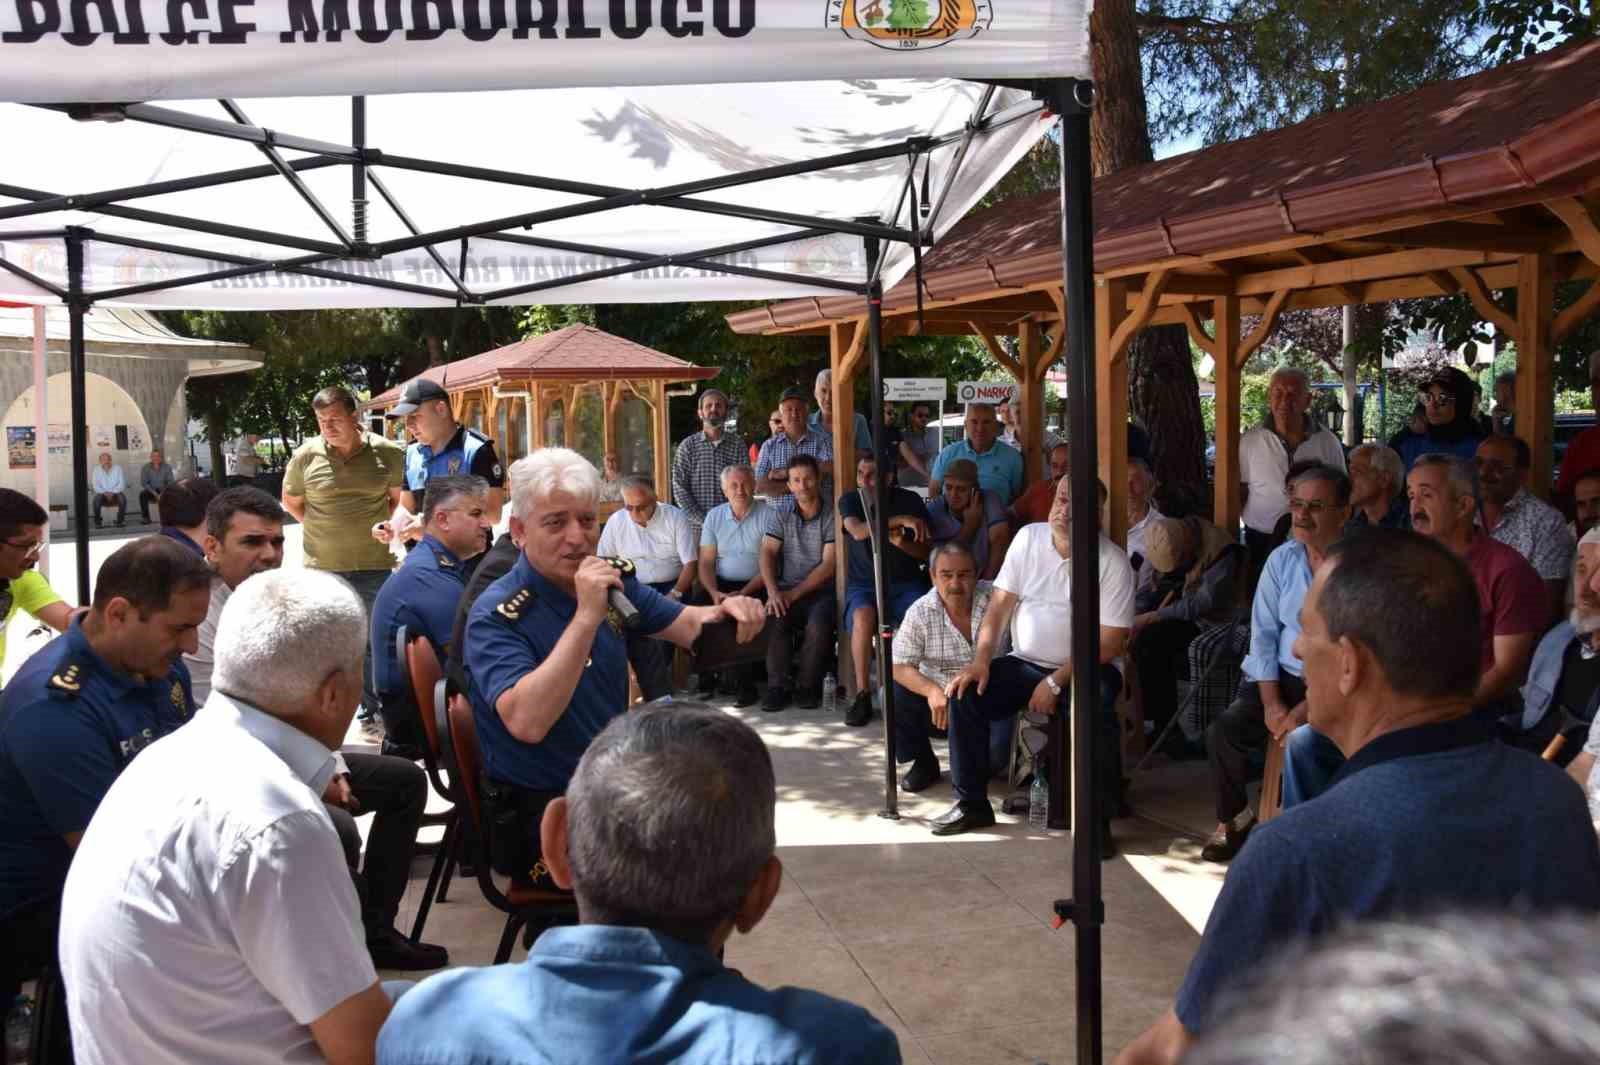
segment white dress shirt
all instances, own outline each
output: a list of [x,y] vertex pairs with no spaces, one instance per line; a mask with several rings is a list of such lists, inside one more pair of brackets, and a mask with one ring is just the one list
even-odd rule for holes
[[1249,491],[1243,507],[1242,519],[1248,528],[1270,534],[1289,506],[1284,483],[1290,465],[1301,460],[1317,460],[1345,472],[1346,462],[1343,448],[1338,438],[1326,429],[1313,430],[1290,456],[1284,440],[1273,428],[1263,425],[1242,434],[1239,447],[1240,479]]
[[308,1025],[378,980],[364,941],[357,898],[335,830],[320,797],[335,768],[332,752],[304,733],[255,708],[215,691],[191,723],[147,748],[110,788],[77,849],[64,889],[59,942],[76,1058],[80,1065],[218,1063],[265,1065],[323,1062]]
[[1127,529],[1127,552],[1131,564],[1134,555],[1140,556],[1141,563],[1135,571],[1137,589],[1143,590],[1154,582],[1154,568],[1142,560],[1146,552],[1146,533],[1153,522],[1164,517],[1152,501],[1144,518]]
[[[1072,652],[1071,559],[1061,557],[1054,547],[1048,522],[1027,525],[1014,537],[993,586],[1019,597],[1011,618],[1011,639],[1015,654],[1041,667],[1055,669],[1069,660]],[[1099,561],[1100,626],[1130,629],[1134,614],[1135,579],[1125,551],[1099,533]]]
[[126,490],[125,476],[121,467],[114,464],[108,470],[96,463],[92,476],[93,491],[97,494],[123,494]]
[[618,510],[609,518],[599,539],[598,555],[627,558],[633,562],[638,580],[647,584],[676,581],[684,565],[694,563],[698,556],[695,532],[682,511],[674,505],[660,502],[647,525],[640,527],[625,510]]

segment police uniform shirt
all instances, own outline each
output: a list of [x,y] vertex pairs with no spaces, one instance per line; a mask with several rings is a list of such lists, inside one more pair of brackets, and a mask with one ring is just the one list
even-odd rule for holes
[[[563,792],[589,744],[610,720],[627,710],[628,662],[620,622],[614,614],[600,624],[572,699],[541,742],[532,745],[512,737],[495,708],[498,698],[549,657],[577,611],[577,600],[538,573],[523,554],[509,573],[495,582],[480,596],[470,612],[465,638],[464,656],[485,772],[494,780],[532,790]],[[647,635],[659,632],[675,622],[684,607],[629,576],[624,577],[624,593],[640,613],[637,632]]]
[[142,749],[186,722],[194,710],[188,672],[180,660],[164,676],[144,683],[108,664],[92,650],[76,618],[65,633],[50,642],[22,666],[0,699],[0,916],[59,893],[72,855],[63,836],[84,830],[113,781]]
[[397,659],[396,633],[404,625],[412,636],[426,635],[443,663],[450,640],[456,609],[465,588],[464,563],[432,535],[426,535],[382,587],[374,603],[371,625],[372,657],[375,687],[387,696],[405,688],[404,665]]
[[405,454],[405,487],[413,495],[419,516],[424,505],[426,483],[430,478],[470,474],[485,479],[492,488],[501,488],[505,482],[504,473],[492,440],[460,424],[448,443],[437,452],[418,440],[408,445]]

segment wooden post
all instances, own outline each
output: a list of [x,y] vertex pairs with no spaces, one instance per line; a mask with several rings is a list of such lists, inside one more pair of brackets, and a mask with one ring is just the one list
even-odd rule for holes
[[622,385],[620,381],[602,382],[603,416],[603,448],[606,454],[617,450],[617,410],[621,402]]
[[1236,536],[1241,510],[1239,455],[1241,386],[1240,337],[1240,307],[1238,296],[1223,295],[1212,301],[1215,333],[1214,376],[1215,453],[1214,521],[1227,535]]
[[[1127,526],[1127,471],[1128,369],[1126,356],[1114,358],[1113,337],[1117,328],[1127,316],[1127,281],[1114,277],[1096,283],[1095,333],[1097,368],[1096,420],[1098,440],[1099,476],[1109,491],[1102,527],[1107,537],[1125,546]],[[1069,382],[1069,387],[1077,387],[1077,382]]]
[[860,360],[847,359],[856,331],[865,329],[865,324],[852,322],[830,324],[829,332],[831,383],[833,398],[833,443],[835,478],[834,499],[836,562],[835,578],[836,590],[837,678],[849,689],[852,699],[856,692],[851,644],[845,636],[843,615],[848,576],[846,533],[838,512],[838,498],[855,487],[856,466],[853,433],[854,410],[853,395],[853,377]]
[[1042,400],[1043,382],[1038,362],[1045,357],[1042,331],[1038,322],[1030,319],[1019,325],[1019,380],[1021,391],[1018,405],[1023,421],[1024,486],[1030,485],[1040,477],[1043,466],[1042,445],[1045,412]]
[[654,381],[655,410],[654,415],[654,471],[657,496],[661,499],[670,499],[670,422],[666,380]]
[[1520,256],[1518,260],[1516,424],[1519,436],[1527,443],[1532,453],[1532,468],[1529,481],[1529,489],[1540,497],[1548,497],[1552,487],[1553,413],[1554,395],[1553,379],[1554,257],[1547,253]]

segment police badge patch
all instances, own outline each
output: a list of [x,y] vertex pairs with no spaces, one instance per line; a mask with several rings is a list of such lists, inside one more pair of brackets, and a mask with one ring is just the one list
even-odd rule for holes
[[447,471],[449,475],[453,476],[459,473],[462,463],[462,457],[455,457],[448,460],[447,467]]

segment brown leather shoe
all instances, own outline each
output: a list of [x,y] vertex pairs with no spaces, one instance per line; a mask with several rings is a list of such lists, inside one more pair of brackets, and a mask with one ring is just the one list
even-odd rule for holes
[[1253,819],[1242,828],[1235,828],[1232,822],[1217,830],[1202,849],[1200,855],[1202,860],[1210,862],[1225,863],[1231,860],[1243,846],[1255,823]]

